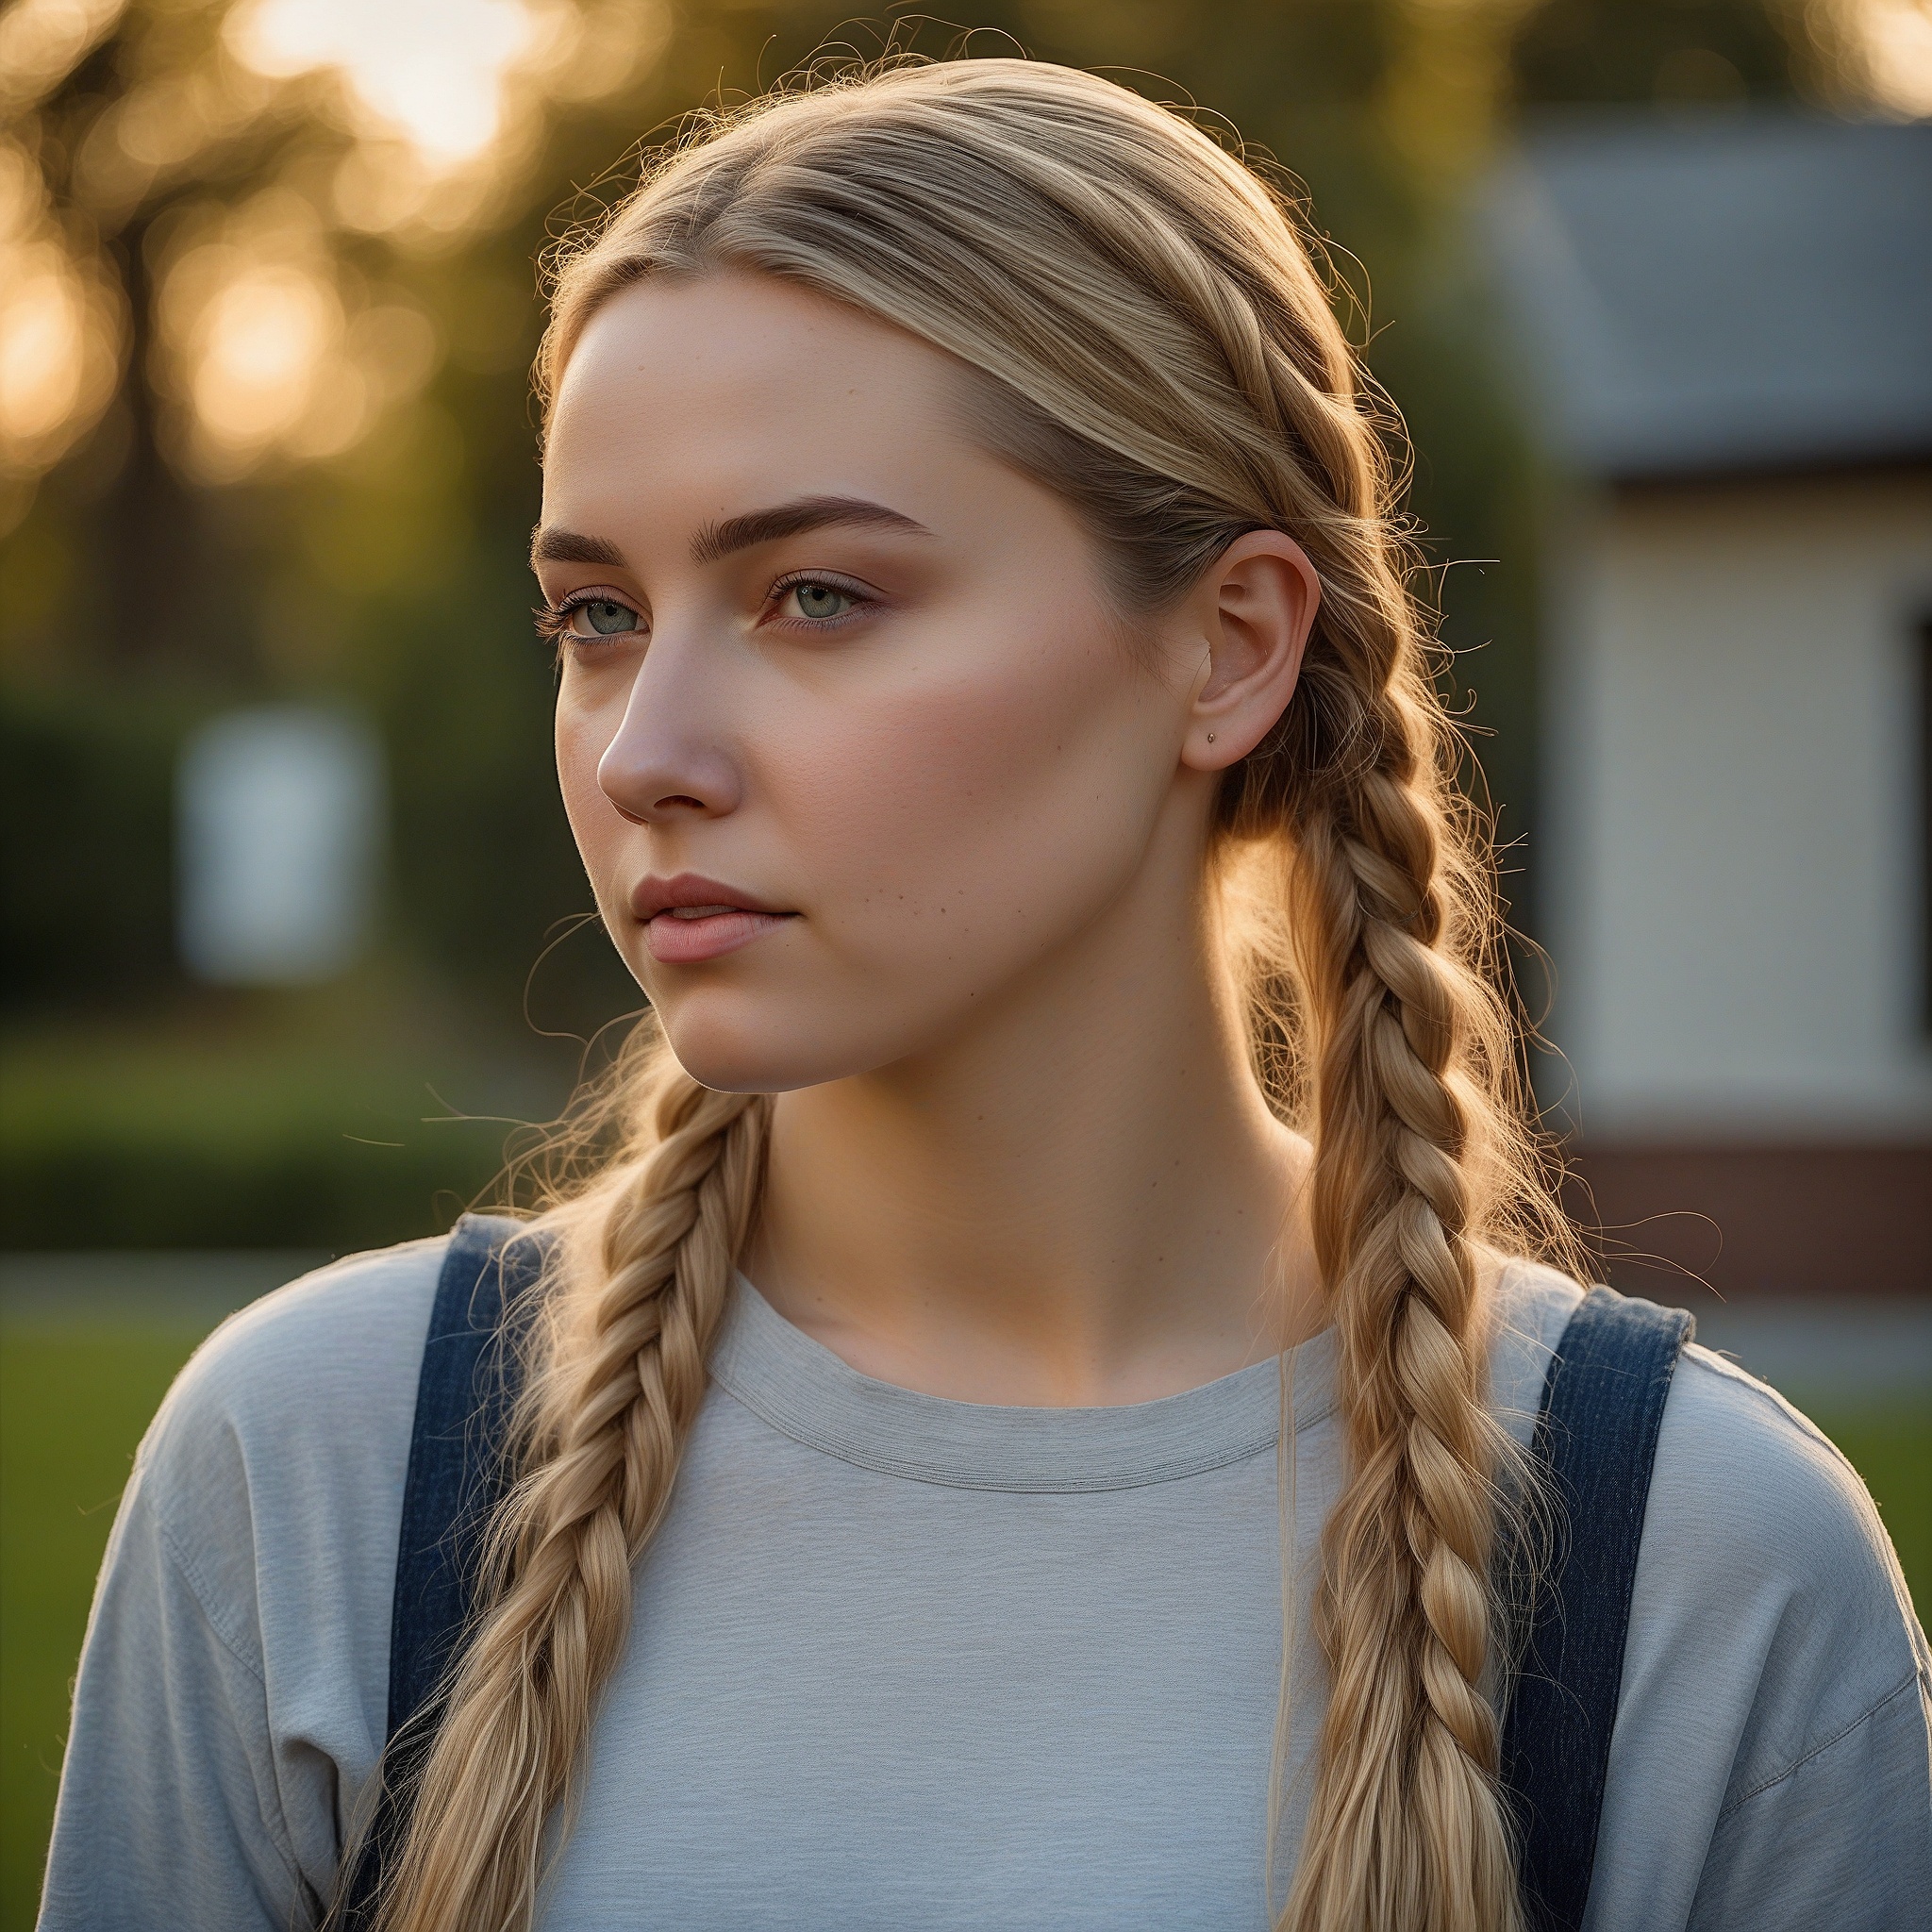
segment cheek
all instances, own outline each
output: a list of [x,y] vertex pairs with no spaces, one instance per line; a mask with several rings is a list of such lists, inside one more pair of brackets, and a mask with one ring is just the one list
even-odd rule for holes
[[835,732],[799,735],[811,747],[791,768],[787,817],[803,835],[803,851],[840,913],[828,936],[858,964],[921,958],[996,970],[1008,955],[1052,943],[1061,926],[1082,922],[1137,861],[1173,771],[1169,703],[1129,662],[1124,644],[1086,603],[1032,612],[1024,625],[968,625],[935,641],[921,672],[841,710]]
[[597,770],[616,727],[600,708],[574,700],[567,688],[559,696],[555,716],[554,736],[560,793],[575,842],[601,903],[618,883],[612,876],[620,838],[626,827],[601,789]]

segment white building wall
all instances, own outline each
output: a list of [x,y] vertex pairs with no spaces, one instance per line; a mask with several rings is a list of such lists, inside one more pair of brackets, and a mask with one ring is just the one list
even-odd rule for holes
[[1932,1043],[1924,1033],[1920,784],[1920,627],[1932,612],[1932,477],[1899,474],[1623,493],[1599,500],[1578,515],[1558,585],[1548,743],[1550,938],[1558,984],[1549,1031],[1570,1062],[1573,1115],[1589,1140],[1895,1135],[1932,1128]]

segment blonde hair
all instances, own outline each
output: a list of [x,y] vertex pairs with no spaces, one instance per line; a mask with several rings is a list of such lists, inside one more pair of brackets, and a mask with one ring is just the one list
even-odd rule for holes
[[[1074,504],[1098,538],[1117,590],[1141,606],[1178,594],[1241,532],[1288,531],[1313,558],[1324,591],[1297,694],[1269,739],[1226,774],[1218,801],[1214,863],[1250,1008],[1256,1065],[1278,1108],[1312,1136],[1311,1227],[1339,1336],[1348,1475],[1326,1528],[1315,1621],[1331,1678],[1305,1842],[1280,1924],[1293,1932],[1455,1932],[1523,1924],[1510,1834],[1497,1778],[1497,1721],[1482,1681],[1501,1641],[1491,1576],[1506,1441],[1485,1406],[1489,1288],[1496,1250],[1547,1249],[1562,1236],[1521,1101],[1518,1028],[1500,991],[1488,839],[1454,782],[1460,744],[1440,701],[1399,525],[1388,425],[1341,328],[1289,202],[1188,121],[1104,80],[1048,65],[996,59],[875,67],[709,117],[597,231],[560,252],[538,380],[546,403],[591,314],[630,283],[729,265],[783,278],[906,328],[963,365],[974,435]],[[485,1609],[453,1681],[382,1917],[386,1932],[525,1932],[554,1814],[568,1830],[597,1695],[626,1642],[633,1566],[661,1518],[706,1383],[706,1358],[758,1198],[770,1100],[705,1091],[644,1037],[620,1080],[621,1142],[595,1176],[548,1215],[562,1239],[524,1399],[521,1474],[494,1519]]]

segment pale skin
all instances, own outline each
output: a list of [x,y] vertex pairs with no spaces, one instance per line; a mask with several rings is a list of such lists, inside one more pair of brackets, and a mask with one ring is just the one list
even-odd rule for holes
[[[785,283],[735,271],[638,285],[598,309],[567,362],[552,419],[535,563],[546,601],[566,610],[556,741],[564,801],[606,924],[690,1073],[715,1089],[776,1093],[767,1192],[744,1270],[778,1311],[865,1374],[957,1400],[1025,1406],[1113,1405],[1160,1397],[1215,1379],[1306,1337],[1324,1321],[1302,1207],[1310,1151],[1271,1115],[1248,1068],[1232,995],[1216,962],[1204,860],[1217,776],[1262,740],[1291,697],[1320,590],[1303,550],[1274,530],[1242,536],[1172,609],[1123,612],[1089,535],[1061,499],[977,447],[962,416],[958,365],[910,335]],[[656,911],[663,881],[682,881],[684,912]]]

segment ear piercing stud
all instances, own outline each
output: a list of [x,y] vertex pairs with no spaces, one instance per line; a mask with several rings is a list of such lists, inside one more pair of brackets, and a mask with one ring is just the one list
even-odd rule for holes
[[1215,735],[1212,731],[1207,734],[1207,742],[1211,743],[1215,741]]

